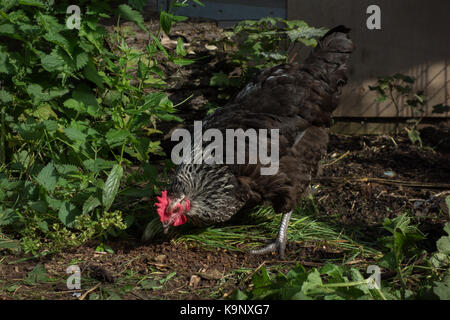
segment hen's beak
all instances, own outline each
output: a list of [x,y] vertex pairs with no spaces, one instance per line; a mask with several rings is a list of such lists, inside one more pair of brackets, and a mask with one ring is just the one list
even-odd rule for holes
[[170,223],[167,221],[166,221],[161,224],[163,224],[163,228],[164,234],[167,234],[170,226]]

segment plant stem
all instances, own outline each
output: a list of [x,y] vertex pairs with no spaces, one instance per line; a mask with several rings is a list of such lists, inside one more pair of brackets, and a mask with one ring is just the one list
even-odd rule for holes
[[403,301],[405,299],[406,289],[406,284],[403,275],[400,265],[398,265],[397,270],[399,276],[402,289],[401,292],[401,297]]
[[6,132],[5,113],[5,108],[4,106],[1,110],[1,129],[0,148],[0,164],[5,164],[6,162],[6,149],[5,140]]

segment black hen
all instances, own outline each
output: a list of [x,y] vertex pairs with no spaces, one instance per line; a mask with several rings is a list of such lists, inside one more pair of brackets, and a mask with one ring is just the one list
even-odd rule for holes
[[[245,164],[239,164],[191,164],[179,164],[168,191],[164,191],[156,204],[165,231],[172,225],[176,226],[188,222],[197,225],[207,225],[227,221],[244,207],[250,207],[264,203],[272,204],[276,212],[283,212],[282,222],[276,240],[266,247],[252,252],[258,254],[276,251],[283,257],[286,243],[286,233],[291,213],[307,188],[312,178],[317,174],[319,162],[326,151],[331,113],[336,109],[342,86],[347,82],[348,61],[354,45],[348,36],[349,29],[339,26],[329,31],[319,42],[303,65],[284,64],[262,71],[231,101],[224,107],[217,110],[203,120],[203,133],[208,129],[217,129],[225,135],[226,129],[279,129],[279,140],[275,140],[274,135],[267,137],[268,142],[279,144],[279,154],[278,171],[271,175],[263,175],[261,169],[269,166],[261,163],[260,158],[255,165],[250,161],[248,152],[253,146],[246,140]],[[194,155],[194,147],[190,151]]]

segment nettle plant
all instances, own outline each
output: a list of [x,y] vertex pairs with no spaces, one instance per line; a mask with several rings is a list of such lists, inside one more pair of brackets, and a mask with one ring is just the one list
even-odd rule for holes
[[[156,35],[146,29],[142,15],[137,9],[143,9],[145,1],[130,1],[112,10],[107,1],[80,1],[76,3],[82,11],[80,29],[70,29],[66,27],[67,8],[71,3],[64,1],[39,0],[27,1],[0,0],[0,100],[1,120],[0,171],[0,231],[19,235],[25,252],[34,252],[43,247],[61,248],[66,245],[77,245],[90,238],[104,239],[108,234],[116,235],[133,223],[133,215],[123,216],[121,210],[113,210],[116,196],[150,196],[160,183],[157,178],[157,170],[147,163],[152,154],[163,154],[159,140],[153,136],[158,133],[157,125],[159,121],[182,120],[174,115],[175,107],[165,93],[164,73],[157,60],[158,55],[181,66],[191,63],[185,56],[184,43],[179,39],[176,53],[167,52],[158,38],[163,29],[168,34],[173,23],[186,19],[169,12],[161,12],[161,24]],[[129,47],[120,33],[109,35],[100,23],[101,18],[109,18],[114,14],[118,27],[123,20],[131,21],[148,33],[149,39],[144,53]],[[172,1],[171,10],[187,5],[186,1]],[[128,169],[133,165],[143,168],[141,172],[130,173]],[[144,181],[151,182],[144,188],[137,188],[132,185]],[[105,40],[109,36],[114,48],[110,48]]]
[[[411,119],[407,120],[408,126],[404,128],[407,131],[409,138],[413,144],[418,143],[419,147],[423,147],[419,132],[417,128],[423,117],[424,112],[424,108],[427,102],[428,98],[424,93],[424,91],[414,91],[413,86],[416,80],[416,78],[402,74],[397,73],[393,75],[385,77],[380,77],[374,86],[369,86],[369,89],[376,92],[377,96],[376,101],[380,103],[387,102],[391,103],[394,105],[396,112],[396,116],[399,116],[401,111],[406,108],[410,109]],[[445,113],[450,111],[450,107],[442,104],[432,106],[432,113]]]
[[214,73],[210,81],[210,86],[217,86],[223,91],[219,98],[228,99],[231,95],[225,89],[235,90],[242,87],[258,72],[262,69],[274,66],[283,63],[288,63],[295,58],[300,49],[295,45],[300,44],[304,46],[313,47],[317,45],[317,38],[323,36],[327,30],[323,28],[315,28],[308,25],[305,21],[299,20],[289,20],[278,18],[267,17],[259,20],[248,20],[242,21],[236,25],[232,31],[225,32],[225,38],[218,42],[228,48],[233,48],[228,57],[230,63],[241,71],[241,75],[226,74],[222,72]]

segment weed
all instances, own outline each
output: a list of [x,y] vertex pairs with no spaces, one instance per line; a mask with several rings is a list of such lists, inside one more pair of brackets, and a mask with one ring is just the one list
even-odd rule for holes
[[[157,122],[171,120],[182,121],[174,114],[176,108],[164,92],[165,76],[155,56],[160,52],[167,59],[181,66],[189,64],[183,42],[179,39],[176,53],[171,54],[160,44],[159,35],[163,30],[168,33],[173,23],[186,19],[171,12],[161,12],[161,24],[156,35],[146,29],[139,7],[139,1],[129,1],[135,8],[124,3],[116,9],[111,9],[106,0],[84,4],[80,30],[65,28],[67,1],[55,2],[42,0],[21,2],[1,0],[0,31],[0,95],[1,123],[0,168],[0,228],[6,232],[18,235],[24,251],[34,253],[46,247],[61,248],[65,246],[78,245],[91,238],[103,239],[118,234],[132,223],[133,218],[123,216],[114,206],[117,197],[132,197],[138,192],[151,196],[161,183],[157,178],[157,171],[146,163],[152,155],[163,155],[160,142],[154,136],[159,133]],[[108,34],[99,20],[113,15],[117,16],[117,27],[124,20],[132,21],[149,35],[149,39],[145,52],[139,52],[128,46],[120,32],[114,32],[106,43]],[[144,167],[144,176],[138,181],[153,181],[145,189],[129,186],[129,169],[133,164]],[[14,248],[17,242],[1,238],[0,248]],[[185,2],[172,1],[171,10],[188,4]]]

